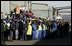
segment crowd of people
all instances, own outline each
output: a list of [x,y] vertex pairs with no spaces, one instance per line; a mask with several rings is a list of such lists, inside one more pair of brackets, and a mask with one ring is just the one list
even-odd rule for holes
[[17,10],[17,13],[15,8],[13,13],[12,11],[9,18],[9,16],[8,16],[4,19],[5,18],[1,18],[1,38],[2,36],[1,40],[6,40],[4,41],[8,40],[12,40],[10,41],[17,40],[23,40],[21,41],[30,40],[36,40],[41,39],[39,40],[44,39],[59,37],[64,37],[68,35],[69,31],[69,27],[71,27],[71,23],[67,22],[66,21],[65,23],[63,19],[53,20],[52,21],[47,19],[46,17],[46,19],[38,17],[33,16],[33,12],[32,14],[31,10],[29,11],[20,10],[19,14]]

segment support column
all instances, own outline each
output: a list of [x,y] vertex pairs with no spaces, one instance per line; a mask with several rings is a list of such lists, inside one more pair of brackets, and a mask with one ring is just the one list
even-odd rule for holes
[[31,10],[32,4],[31,6],[31,1],[26,1],[26,9],[27,11]]
[[26,1],[26,11],[28,11],[28,1]]

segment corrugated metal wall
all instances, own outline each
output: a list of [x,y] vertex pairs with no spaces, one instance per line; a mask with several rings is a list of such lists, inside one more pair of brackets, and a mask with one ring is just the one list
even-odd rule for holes
[[50,6],[48,6],[48,15],[50,20],[53,20],[53,8]]
[[71,20],[71,15],[61,15],[64,20],[66,21]]
[[48,6],[44,5],[32,4],[32,12],[33,12],[35,16],[44,18],[48,17]]
[[10,9],[9,5],[10,7],[9,1],[1,1],[1,13],[2,11],[5,15],[5,13],[9,14],[10,13]]
[[25,1],[11,1],[11,10],[13,10],[16,6],[20,6],[25,4]]

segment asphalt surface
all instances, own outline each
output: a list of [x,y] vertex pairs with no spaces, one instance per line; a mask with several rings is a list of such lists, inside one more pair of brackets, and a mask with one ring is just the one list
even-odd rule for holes
[[71,45],[71,36],[66,36],[68,37],[63,37],[51,39],[41,40],[33,40],[25,41],[13,40],[12,42],[10,41],[5,41],[6,45]]

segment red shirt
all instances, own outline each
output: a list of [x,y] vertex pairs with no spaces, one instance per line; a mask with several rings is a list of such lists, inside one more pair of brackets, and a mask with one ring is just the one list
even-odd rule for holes
[[32,13],[28,13],[28,16],[32,16],[34,14]]

